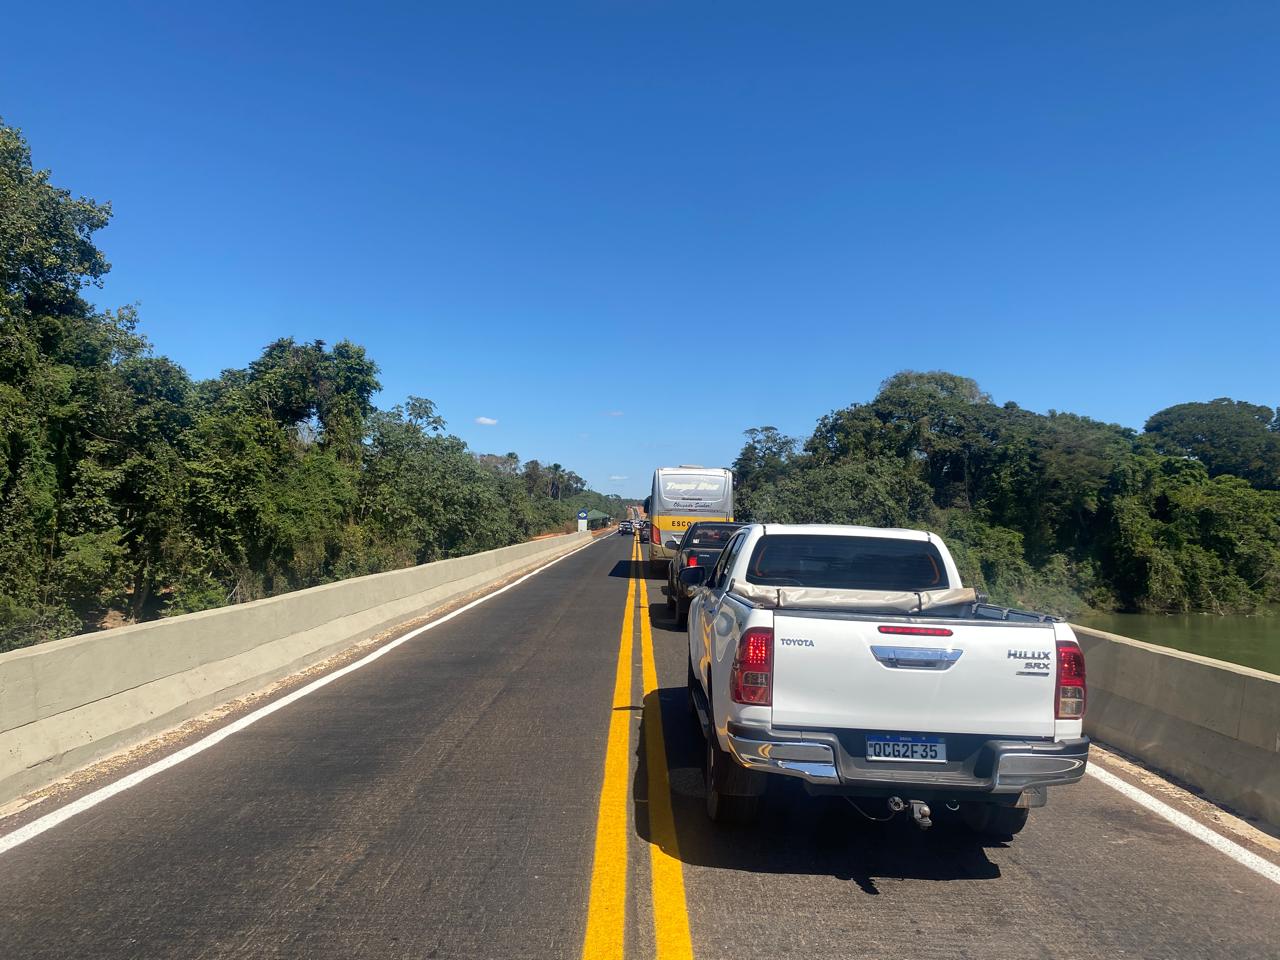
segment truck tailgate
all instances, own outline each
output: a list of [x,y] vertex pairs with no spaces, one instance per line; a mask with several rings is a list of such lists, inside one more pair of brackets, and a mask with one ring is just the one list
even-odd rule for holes
[[[833,728],[932,733],[968,733],[1001,736],[1053,737],[1055,721],[1056,646],[1052,624],[960,621],[909,624],[893,619],[874,621],[834,615],[776,612],[772,719],[775,726],[806,728]],[[913,627],[951,630],[950,637],[881,632],[882,627],[892,631]]]

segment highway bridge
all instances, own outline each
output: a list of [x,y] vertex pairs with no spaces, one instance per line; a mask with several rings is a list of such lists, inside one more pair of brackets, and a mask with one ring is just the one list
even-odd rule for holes
[[[923,833],[908,822],[870,823],[844,802],[771,796],[753,827],[718,828],[702,812],[702,741],[684,706],[685,647],[666,613],[661,583],[645,580],[634,542],[614,535],[592,543],[428,626],[348,658],[339,670],[299,678],[216,719],[108,763],[0,821],[0,956],[7,958],[718,958],[1275,958],[1280,952],[1280,842],[1097,750],[1093,764],[1104,774],[1056,792],[1021,835],[1006,844],[940,828]],[[1183,820],[1151,808],[1150,796]]]

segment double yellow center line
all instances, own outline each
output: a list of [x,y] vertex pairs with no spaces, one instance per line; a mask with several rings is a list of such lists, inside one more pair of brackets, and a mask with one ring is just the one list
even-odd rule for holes
[[[628,820],[634,637],[638,606],[642,657],[643,721],[648,786],[650,871],[655,944],[657,960],[689,960],[693,957],[682,869],[671,798],[646,583],[642,576],[634,575],[629,580],[626,606],[624,610],[597,823],[591,888],[582,960],[623,960],[625,949],[627,887]],[[638,571],[642,555],[638,540],[632,544],[631,570]]]

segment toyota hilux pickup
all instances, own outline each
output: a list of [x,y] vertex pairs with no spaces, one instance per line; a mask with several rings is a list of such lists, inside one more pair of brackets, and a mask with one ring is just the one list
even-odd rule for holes
[[961,584],[956,564],[943,542],[929,532],[849,526],[750,524],[736,532],[713,567],[686,567],[678,576],[693,592],[688,621],[690,705],[706,736],[706,809],[712,820],[745,821],[772,780],[783,776],[799,780],[810,795],[841,795],[872,820],[908,813],[924,829],[941,816],[988,835],[1009,836],[1023,829],[1030,809],[1046,804],[1048,788],[1079,782],[1087,765],[1089,742],[1082,731],[1086,697],[1084,657],[1069,624],[1049,616],[997,606]]

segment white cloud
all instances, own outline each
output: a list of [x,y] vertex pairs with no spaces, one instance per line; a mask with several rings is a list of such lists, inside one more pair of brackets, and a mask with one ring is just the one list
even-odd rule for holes
[[621,417],[625,414],[621,411],[610,411],[605,415],[612,417]]
[[474,419],[476,424],[484,426],[492,426],[497,425],[498,420],[493,418],[482,416],[478,416]]
[[629,476],[623,475],[610,475],[609,480],[614,482],[618,482],[627,480]]

